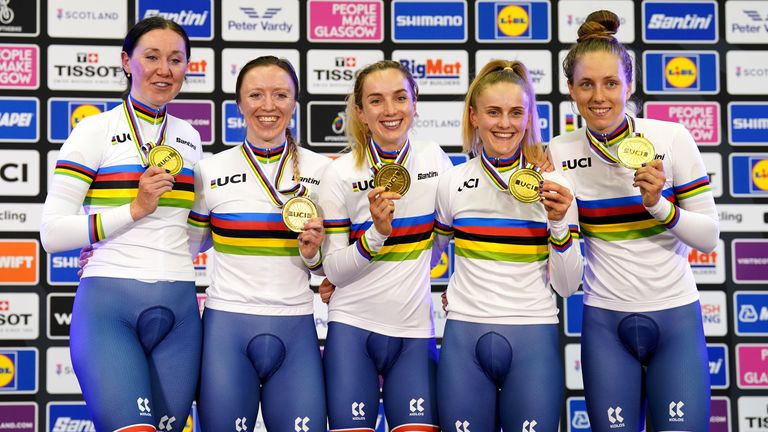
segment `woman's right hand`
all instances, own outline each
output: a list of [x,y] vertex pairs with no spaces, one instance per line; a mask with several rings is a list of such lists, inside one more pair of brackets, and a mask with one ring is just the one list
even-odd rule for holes
[[368,197],[370,205],[370,211],[374,225],[379,233],[386,236],[390,235],[392,231],[392,223],[395,207],[395,201],[400,199],[402,195],[392,192],[388,192],[382,187],[377,187],[368,193]]
[[321,299],[322,303],[328,304],[332,295],[335,290],[335,286],[326,278],[324,279],[319,287],[319,292]]
[[85,266],[88,262],[89,258],[93,255],[93,245],[87,245],[81,249],[79,256],[79,268],[77,274],[78,278],[82,277],[83,271]]
[[159,167],[149,166],[139,179],[139,184],[137,197],[130,203],[130,210],[133,220],[136,221],[154,212],[158,205],[159,199],[163,194],[172,190],[175,180],[167,171]]

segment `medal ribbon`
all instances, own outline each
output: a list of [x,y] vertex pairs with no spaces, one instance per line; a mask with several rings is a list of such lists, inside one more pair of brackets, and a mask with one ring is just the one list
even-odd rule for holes
[[[481,166],[483,170],[487,175],[493,184],[497,186],[500,190],[508,191],[508,183],[502,176],[490,160],[484,149],[481,155]],[[530,169],[540,173],[540,168],[531,163],[526,163],[524,157],[522,150],[522,145],[519,144],[514,154],[508,159],[513,161],[509,168]]]
[[284,202],[280,195],[306,196],[309,192],[305,186],[299,183],[287,189],[278,189],[284,175],[287,170],[288,163],[292,156],[289,146],[285,143],[276,171],[274,181],[269,180],[262,169],[261,164],[254,153],[250,143],[246,138],[242,146],[243,155],[255,174],[257,179],[265,191],[267,195],[278,208],[283,208]]
[[[127,99],[123,101],[123,109],[132,135],[133,141],[136,146],[138,152],[143,166],[146,167],[148,164],[148,155],[150,150],[155,147],[163,145],[166,137],[168,116],[163,111],[161,125],[156,138],[155,143],[149,142],[145,142],[134,106],[138,107],[140,111],[143,109],[149,110],[136,101],[129,95]],[[150,117],[149,113],[141,113],[145,117]]]
[[[378,147],[372,140],[370,140],[366,149],[367,158],[371,167],[371,170],[374,176],[378,172],[381,167],[386,164],[380,156],[380,149]],[[408,139],[405,144],[395,158],[386,158],[386,152],[381,151],[381,152],[385,154],[384,159],[394,159],[392,163],[401,165],[405,164],[410,154],[410,142]]]
[[619,164],[619,160],[608,151],[608,148],[617,144],[629,136],[633,136],[635,129],[634,119],[627,114],[622,123],[612,132],[608,134],[602,134],[596,133],[587,128],[586,133],[590,147],[593,153],[605,162],[609,164],[615,165]]

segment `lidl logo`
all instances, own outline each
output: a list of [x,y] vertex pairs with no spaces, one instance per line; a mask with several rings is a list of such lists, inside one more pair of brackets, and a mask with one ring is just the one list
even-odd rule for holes
[[506,2],[479,0],[476,4],[476,38],[478,42],[547,42],[551,40],[550,29],[550,5],[548,1],[535,0],[526,2]]
[[723,344],[707,344],[709,370],[710,376],[711,388],[716,389],[722,389],[730,387],[728,378],[729,374],[728,349],[727,345]]
[[719,92],[718,52],[693,52],[671,51],[667,52],[647,51],[643,53],[645,66],[644,73],[644,84],[646,93],[652,94],[667,93],[714,94]]
[[728,104],[728,124],[729,144],[737,146],[740,145],[768,145],[768,103],[760,102],[732,102]]
[[768,291],[737,291],[734,295],[734,316],[735,320],[736,334],[740,336],[768,336]]
[[8,393],[19,394],[29,394],[37,392],[37,371],[38,353],[36,348],[8,348],[4,347],[0,349],[0,394]]
[[406,1],[394,0],[392,4],[392,39],[396,42],[467,42],[467,4],[463,1]]
[[51,98],[48,102],[48,140],[53,143],[64,142],[74,128],[80,121],[89,116],[105,112],[121,104],[120,99],[92,99],[70,98]]
[[454,270],[455,255],[454,254],[454,244],[452,240],[441,255],[439,262],[431,269],[430,274],[432,284],[447,284]]
[[768,153],[757,153],[753,154],[737,153],[732,153],[729,157],[730,162],[731,188],[731,195],[735,197],[760,196],[768,196]]
[[662,42],[681,43],[712,43],[718,41],[718,14],[716,1],[695,1],[679,2],[657,1],[643,1],[643,42],[650,43]]

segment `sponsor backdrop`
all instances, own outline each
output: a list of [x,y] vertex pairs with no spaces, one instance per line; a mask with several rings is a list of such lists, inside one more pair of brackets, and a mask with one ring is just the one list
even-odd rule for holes
[[[397,59],[415,75],[421,89],[415,135],[438,140],[457,164],[468,160],[459,149],[462,98],[475,71],[492,58],[520,59],[529,66],[536,88],[545,140],[580,127],[584,122],[569,101],[560,63],[589,11],[609,7],[623,19],[618,38],[629,46],[637,64],[634,84],[643,116],[678,122],[688,127],[700,146],[718,204],[722,234],[717,249],[709,254],[691,250],[689,258],[699,284],[713,380],[711,431],[768,432],[768,180],[768,1],[722,1],[545,1],[219,0],[4,0],[0,2],[0,283],[0,426],[3,431],[93,430],[69,358],[68,339],[73,299],[77,283],[77,251],[47,254],[40,248],[38,234],[41,208],[59,148],[80,119],[115,107],[125,86],[118,53],[126,28],[140,18],[157,15],[169,17],[186,28],[194,44],[187,80],[181,95],[168,109],[200,130],[205,152],[212,154],[242,142],[244,123],[233,100],[235,78],[242,64],[258,55],[272,54],[288,58],[298,68],[302,85],[300,105],[291,127],[307,147],[333,155],[345,146],[344,100],[359,67],[383,58]],[[562,431],[582,431],[590,428],[584,405],[579,355],[583,295],[578,294],[560,303],[568,402],[562,408]],[[452,246],[432,272],[435,303],[454,269]],[[202,253],[195,260],[202,308],[212,256]],[[317,333],[324,339],[327,328],[327,309],[316,300]],[[445,315],[438,306],[434,314],[440,336],[444,327]],[[194,410],[184,430],[196,430]],[[587,160],[566,162],[588,170]],[[675,407],[674,415],[684,415],[685,407]],[[263,422],[250,429],[263,431]]]

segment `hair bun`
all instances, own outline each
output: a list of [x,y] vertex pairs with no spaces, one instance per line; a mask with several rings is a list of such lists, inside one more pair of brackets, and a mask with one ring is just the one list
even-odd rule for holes
[[615,35],[620,25],[620,18],[614,13],[607,10],[601,10],[590,13],[587,17],[584,23],[578,28],[578,37],[577,42],[582,42],[593,39],[603,39],[608,40],[615,39]]

